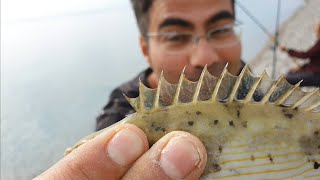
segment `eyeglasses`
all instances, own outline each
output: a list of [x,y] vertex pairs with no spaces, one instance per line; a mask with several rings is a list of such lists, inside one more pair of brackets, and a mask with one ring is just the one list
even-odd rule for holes
[[147,33],[146,37],[154,37],[159,43],[161,49],[169,53],[182,53],[186,51],[189,51],[196,47],[202,37],[204,37],[212,48],[217,49],[221,48],[225,48],[233,46],[240,42],[240,33],[241,35],[240,23],[231,23],[233,24],[228,24],[220,27],[211,29],[204,35],[198,35],[194,33],[190,32],[179,32],[175,31],[167,32],[151,32]]

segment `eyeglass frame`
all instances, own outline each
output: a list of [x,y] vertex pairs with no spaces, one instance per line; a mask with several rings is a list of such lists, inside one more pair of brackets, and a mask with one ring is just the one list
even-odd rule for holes
[[[220,27],[209,29],[205,34],[197,35],[196,33],[192,32],[185,32],[181,33],[176,31],[166,32],[148,32],[145,36],[147,39],[153,37],[158,37],[166,35],[169,36],[185,35],[189,35],[190,36],[192,41],[186,43],[188,43],[192,42],[192,43],[194,47],[199,43],[201,38],[204,36],[207,42],[210,40],[210,36],[215,32],[229,28],[233,30],[234,32],[234,29],[241,26],[242,24],[241,22],[237,21],[235,22],[233,22]],[[238,40],[233,43],[227,45],[214,47],[212,47],[216,49],[230,47],[236,44],[239,42],[240,42],[241,32],[240,30],[239,36],[236,32],[235,35],[236,35]]]

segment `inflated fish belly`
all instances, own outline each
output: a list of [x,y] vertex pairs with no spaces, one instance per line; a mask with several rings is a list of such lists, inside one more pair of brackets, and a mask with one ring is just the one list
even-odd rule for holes
[[[298,84],[294,86],[289,84],[282,76],[278,81],[273,81],[264,73],[259,77],[253,77],[246,66],[239,76],[233,76],[225,69],[219,78],[212,76],[205,68],[198,82],[192,82],[184,78],[183,72],[178,84],[170,84],[161,76],[157,89],[149,89],[140,82],[140,95],[136,98],[127,98],[137,112],[118,122],[135,124],[145,132],[151,145],[167,133],[177,130],[187,131],[200,138],[208,151],[208,161],[205,171],[202,176],[203,179],[320,179],[320,94],[318,89],[311,92],[302,92]],[[73,147],[67,150],[66,154],[100,133],[100,131],[86,137]]]

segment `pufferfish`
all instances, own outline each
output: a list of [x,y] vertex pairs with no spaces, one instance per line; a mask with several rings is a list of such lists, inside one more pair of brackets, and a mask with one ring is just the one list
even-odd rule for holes
[[[169,84],[161,74],[157,89],[149,89],[140,82],[139,89],[139,96],[135,98],[126,98],[137,112],[126,117],[118,123],[130,123],[136,125],[144,131],[151,145],[169,132],[178,130],[189,132],[199,138],[205,145],[208,154],[208,159],[205,170],[200,179],[320,179],[320,94],[319,89],[309,92],[302,91],[298,84],[294,85],[289,84],[282,75],[278,80],[272,80],[265,72],[259,77],[253,76],[247,65],[238,76],[230,75],[226,66],[220,77],[213,77],[205,67],[198,81],[194,82],[187,80],[182,71],[178,84]],[[102,130],[84,138],[74,146],[66,150],[65,155],[102,132]]]

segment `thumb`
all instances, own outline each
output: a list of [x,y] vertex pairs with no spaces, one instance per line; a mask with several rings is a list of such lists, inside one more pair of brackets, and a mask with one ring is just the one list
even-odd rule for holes
[[146,137],[142,130],[135,126],[130,124],[123,124],[107,129],[99,135],[79,147],[65,157],[52,167],[36,178],[37,179],[109,179],[120,179],[138,158],[148,150],[148,142]]

